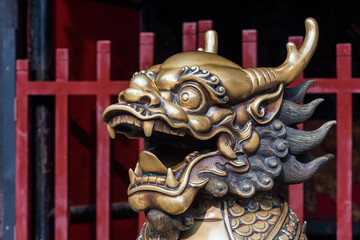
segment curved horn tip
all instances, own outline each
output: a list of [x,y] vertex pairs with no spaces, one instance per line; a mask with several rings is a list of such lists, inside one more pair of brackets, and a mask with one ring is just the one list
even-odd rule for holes
[[335,155],[333,154],[327,154],[324,156],[328,158],[328,161],[335,159]]
[[318,98],[313,100],[309,103],[307,103],[313,106],[317,106],[316,107],[322,103],[323,101],[324,103],[324,99],[322,98]]
[[317,27],[317,25],[318,25],[316,20],[314,18],[310,17],[308,19],[307,17],[305,21],[306,27],[308,26],[311,27]]
[[292,42],[288,42],[286,45],[286,46],[288,53],[290,53],[294,51],[297,51],[297,49],[296,45]]
[[331,120],[333,121],[329,121],[324,124],[325,126],[326,124],[329,128],[337,124],[337,121],[335,120]]

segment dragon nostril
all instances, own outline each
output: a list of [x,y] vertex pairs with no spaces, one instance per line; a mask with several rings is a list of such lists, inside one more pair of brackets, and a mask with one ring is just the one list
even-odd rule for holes
[[120,94],[118,98],[118,101],[121,102],[125,102],[125,98],[123,94]]
[[147,96],[142,96],[140,99],[140,104],[148,106],[151,104],[151,98]]

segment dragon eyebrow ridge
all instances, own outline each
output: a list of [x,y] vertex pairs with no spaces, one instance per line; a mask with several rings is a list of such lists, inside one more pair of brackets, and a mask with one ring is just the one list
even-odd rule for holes
[[181,84],[186,81],[192,79],[190,80],[195,80],[203,85],[209,93],[211,95],[212,95],[217,103],[223,104],[228,102],[229,98],[226,93],[226,89],[222,86],[221,81],[216,75],[211,74],[209,70],[205,69],[201,70],[198,65],[195,65],[190,68],[186,66],[183,67],[182,70],[178,83]]

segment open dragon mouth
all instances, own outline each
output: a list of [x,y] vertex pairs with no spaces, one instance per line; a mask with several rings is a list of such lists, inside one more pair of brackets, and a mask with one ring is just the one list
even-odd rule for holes
[[111,137],[115,137],[115,133],[122,133],[132,138],[144,138],[144,145],[146,150],[140,153],[138,162],[134,171],[130,168],[129,173],[130,185],[128,189],[128,195],[141,191],[153,191],[163,193],[167,195],[175,196],[182,192],[186,187],[188,183],[192,167],[205,155],[216,150],[216,142],[214,138],[207,140],[199,140],[189,134],[186,127],[177,128],[170,126],[168,118],[161,113],[155,113],[135,104],[127,104],[126,106],[122,105],[118,105],[117,109],[113,109],[104,113],[104,119],[107,123],[108,132]]

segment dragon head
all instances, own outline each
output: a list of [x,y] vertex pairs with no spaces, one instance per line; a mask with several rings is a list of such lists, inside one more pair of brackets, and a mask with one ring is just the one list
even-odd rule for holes
[[122,133],[131,138],[144,138],[145,151],[141,152],[135,170],[129,169],[130,184],[128,192],[130,206],[136,211],[144,211],[155,209],[171,215],[184,214],[196,197],[200,188],[219,198],[231,193],[242,198],[250,198],[255,192],[273,189],[274,180],[290,183],[300,183],[313,175],[332,156],[328,155],[314,159],[307,152],[321,142],[328,130],[335,122],[329,122],[311,133],[289,127],[302,122],[310,117],[321,99],[303,105],[299,105],[312,81],[308,81],[294,88],[286,88],[304,69],[310,60],[316,48],[318,37],[318,28],[315,20],[310,18],[305,21],[306,35],[302,45],[298,50],[292,42],[287,43],[288,54],[284,63],[277,67],[269,68],[251,68],[245,69],[217,54],[217,37],[215,31],[206,32],[205,50],[183,52],[172,56],[161,64],[153,66],[146,70],[135,73],[128,88],[119,94],[117,104],[110,105],[104,112],[103,119],[106,123],[109,134],[113,139],[116,132]]

